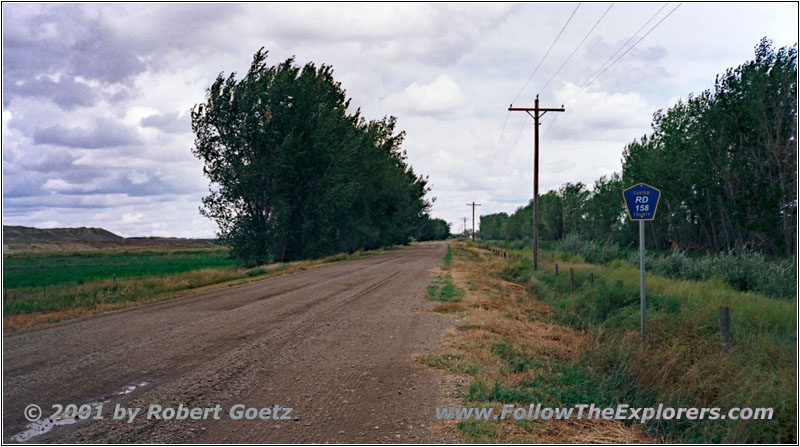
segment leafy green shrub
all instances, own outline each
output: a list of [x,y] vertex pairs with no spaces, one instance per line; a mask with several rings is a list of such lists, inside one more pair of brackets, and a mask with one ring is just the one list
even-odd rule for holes
[[592,319],[597,323],[602,323],[613,313],[622,308],[628,306],[638,303],[640,298],[638,292],[632,288],[628,287],[615,287],[617,286],[607,287],[602,285],[596,288],[592,295],[594,306],[594,310],[592,314]]
[[[695,257],[691,257],[682,252],[674,252],[664,255],[646,253],[645,267],[646,271],[672,278],[700,281],[716,277],[731,285],[738,290],[759,292],[775,298],[788,298],[796,296],[796,269],[794,260],[775,262],[767,261],[763,254],[750,250],[741,250],[725,253],[711,254]],[[630,263],[638,266],[639,254],[634,252],[627,258]]]
[[526,238],[520,240],[516,240],[512,241],[507,244],[507,248],[510,248],[518,250],[527,248],[531,247],[532,241],[531,243],[531,239],[526,237]]
[[591,241],[585,240],[576,234],[570,234],[555,244],[557,249],[582,256],[588,262],[598,264],[605,264],[621,256],[622,252],[618,244],[608,241]]

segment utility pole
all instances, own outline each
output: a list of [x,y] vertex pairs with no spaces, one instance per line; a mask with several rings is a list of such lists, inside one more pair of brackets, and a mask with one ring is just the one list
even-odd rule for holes
[[472,206],[472,239],[474,243],[475,241],[475,207],[477,206],[481,206],[481,204],[477,204],[473,201],[471,204],[467,204],[467,206]]
[[535,106],[532,108],[514,108],[512,103],[508,109],[510,111],[524,111],[530,115],[534,120],[534,171],[533,190],[534,188],[533,211],[533,267],[534,271],[538,270],[538,198],[539,200],[538,185],[539,145],[539,131],[540,119],[546,112],[565,112],[563,104],[561,108],[540,108],[538,94],[535,100]]
[[466,236],[467,227],[466,224],[468,218],[466,217],[464,217],[462,218],[463,222],[463,232]]

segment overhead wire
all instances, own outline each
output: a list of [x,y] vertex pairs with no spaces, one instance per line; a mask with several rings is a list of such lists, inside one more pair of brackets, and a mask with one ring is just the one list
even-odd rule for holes
[[525,83],[518,93],[517,93],[510,103],[513,104],[523,92],[544,61],[547,57],[554,46],[557,42],[581,5],[579,2],[578,4],[560,31],[551,45]]
[[677,6],[670,11],[658,22],[640,38],[620,55],[609,65],[604,69],[585,83],[583,87],[574,95],[570,99],[570,101],[576,97],[587,87],[593,82],[597,80],[603,74],[609,69],[613,66],[623,57],[635,47],[662,23],[683,4],[679,3]]
[[[574,55],[581,47],[596,28],[608,13],[614,5],[612,2],[607,9],[603,13],[589,30],[584,37],[571,53],[567,57],[564,61],[543,86],[536,95],[541,94],[551,82],[566,65],[571,59]],[[516,146],[516,142],[521,134],[524,128],[523,126],[518,134],[514,144],[512,146],[511,151]],[[577,10],[577,6],[567,23],[571,20]],[[508,159],[508,155],[507,155],[501,167],[504,166]],[[555,122],[555,118],[547,128],[551,127],[553,122]],[[520,93],[524,90],[524,86],[520,92]],[[561,34],[559,32],[559,37]],[[563,27],[562,30],[563,33]],[[538,65],[537,68],[538,71]],[[526,84],[527,87],[527,81]]]
[[550,78],[539,91],[537,95],[542,93],[547,87],[550,83],[566,65],[591,34],[611,9],[615,5],[612,2],[609,6],[592,27],[587,33],[581,41],[553,74]]
[[596,75],[621,51],[649,24],[663,9],[667,7],[668,3],[665,3],[662,7],[651,16],[635,33],[612,54],[609,57],[589,78],[585,83],[580,86],[583,87],[590,82],[591,79]]
[[[497,168],[505,166],[510,153],[516,145],[519,139],[520,135],[525,127],[526,123],[526,120],[523,120],[522,124],[518,133],[511,147],[505,152],[505,156],[502,164],[498,165],[495,158],[499,145],[495,148],[495,152],[492,158],[492,164],[489,170],[490,173],[494,173]],[[508,112],[507,119],[510,114],[510,112]],[[508,119],[505,120],[508,121]]]
[[[527,86],[539,69],[559,39],[581,5],[579,2],[578,4],[572,12],[568,19],[562,27],[558,34],[533,71],[518,93],[517,93],[510,103],[513,104],[523,92]],[[510,115],[510,111],[507,111],[503,126],[496,145],[491,159],[492,161],[492,169],[489,171],[493,171],[496,164],[494,161],[502,141],[508,121]],[[519,137],[518,133],[517,140]]]
[[[680,3],[670,11],[641,37],[634,44],[629,47],[621,54],[609,65],[602,69],[611,59],[629,43],[669,4],[666,4],[654,14],[632,35],[630,39],[625,43],[613,54],[604,62],[591,78],[585,82],[579,90],[571,97],[566,102],[568,103],[574,99],[593,82],[597,80],[603,74],[614,65],[653,31],[671,15],[676,10],[683,4]],[[557,120],[555,118],[548,127],[544,130],[543,134],[547,133]]]
[[[576,94],[569,99],[569,102],[579,95],[582,91],[606,72],[642,41],[659,26],[683,4],[679,3],[676,7],[671,10],[643,35],[638,40],[615,59],[613,58],[627,45],[656,17],[661,13],[668,4],[664,5],[654,14],[619,48],[608,58],[582,86]],[[560,67],[541,89],[540,93],[544,90],[566,64],[594,30],[613,6],[613,2],[590,30],[581,42]],[[515,100],[519,97],[535,74],[560,37],[566,27],[572,19],[580,4],[579,3],[540,62],[514,99]],[[512,146],[508,152],[502,166],[507,162],[508,156],[516,146],[524,129],[524,124],[517,135]],[[547,133],[557,120],[557,115],[543,132]],[[500,137],[501,139],[504,133],[508,120],[508,113]],[[613,59],[609,66],[607,63]]]

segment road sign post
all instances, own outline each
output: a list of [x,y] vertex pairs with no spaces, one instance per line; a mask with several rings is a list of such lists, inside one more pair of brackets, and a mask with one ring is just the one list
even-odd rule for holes
[[646,323],[646,304],[645,281],[645,261],[644,222],[654,220],[661,193],[661,191],[643,183],[639,183],[623,191],[623,195],[630,219],[634,221],[639,221],[639,240],[640,262],[640,320],[642,345],[645,345]]

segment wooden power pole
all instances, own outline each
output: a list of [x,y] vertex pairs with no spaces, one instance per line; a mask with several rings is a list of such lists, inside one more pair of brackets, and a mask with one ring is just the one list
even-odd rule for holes
[[534,191],[533,210],[533,267],[534,271],[538,270],[538,201],[539,197],[538,188],[539,143],[539,132],[540,118],[547,112],[565,112],[563,104],[561,108],[540,108],[538,94],[535,100],[535,104],[533,108],[516,108],[512,105],[507,109],[510,111],[524,111],[530,115],[534,120],[534,174],[533,187]]
[[477,206],[481,206],[481,204],[477,204],[473,201],[471,204],[467,204],[467,206],[472,206],[472,239],[474,243],[475,241],[475,207]]

